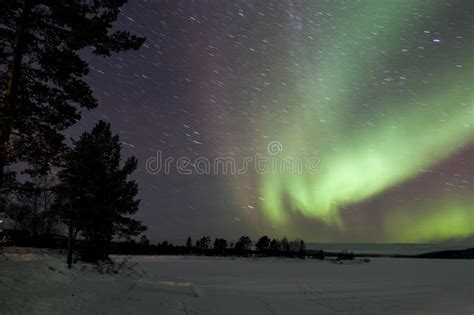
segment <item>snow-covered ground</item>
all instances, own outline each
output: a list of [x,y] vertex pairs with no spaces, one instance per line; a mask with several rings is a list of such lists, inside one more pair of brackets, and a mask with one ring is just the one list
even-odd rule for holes
[[[454,314],[474,314],[474,260],[374,259],[369,263],[334,264],[326,261],[266,258],[259,259],[245,258],[174,257],[133,257],[116,273],[100,273],[93,266],[77,263],[71,271],[66,268],[63,257],[57,254],[45,254],[40,251],[27,251],[23,249],[0,255],[0,314],[242,314]],[[115,261],[122,261],[124,257],[115,257]]]

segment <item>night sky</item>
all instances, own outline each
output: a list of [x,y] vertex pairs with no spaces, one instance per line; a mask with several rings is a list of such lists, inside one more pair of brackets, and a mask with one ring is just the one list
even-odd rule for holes
[[[473,181],[474,177],[473,88],[473,1],[371,1],[255,1],[130,1],[123,8],[117,27],[147,37],[146,43],[140,50],[103,59],[83,53],[92,66],[88,79],[100,104],[96,110],[84,113],[84,117],[70,133],[74,136],[90,128],[100,119],[110,122],[123,141],[123,153],[136,155],[140,162],[134,177],[140,185],[141,209],[137,215],[149,228],[147,235],[154,240],[174,240],[207,235],[236,239],[241,235],[302,238],[308,241],[351,242],[436,242],[474,237]],[[316,172],[257,172],[254,168],[243,174],[182,175],[177,172],[150,174],[145,167],[146,160],[156,155],[159,150],[163,157],[209,158],[232,157],[239,166],[245,158],[263,154],[279,161],[286,156],[305,161],[312,158],[318,160]],[[281,145],[279,154],[269,155],[267,144],[276,142]]]

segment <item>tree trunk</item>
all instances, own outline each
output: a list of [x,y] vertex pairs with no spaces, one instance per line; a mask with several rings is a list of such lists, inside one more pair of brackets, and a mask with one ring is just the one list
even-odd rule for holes
[[70,205],[70,211],[69,216],[70,216],[69,220],[68,233],[68,243],[67,258],[67,262],[68,268],[71,268],[72,264],[72,260],[74,241],[74,224],[73,215],[72,202]]
[[8,164],[8,144],[10,140],[11,130],[11,113],[15,109],[18,93],[19,84],[21,75],[21,67],[26,46],[27,38],[28,25],[31,9],[31,5],[30,1],[26,1],[17,27],[16,40],[10,67],[10,73],[5,98],[0,103],[0,198],[3,199],[3,193],[5,181],[5,168]]
[[68,268],[71,268],[72,264],[73,243],[73,227],[71,222],[68,229],[68,245],[67,258],[67,262]]

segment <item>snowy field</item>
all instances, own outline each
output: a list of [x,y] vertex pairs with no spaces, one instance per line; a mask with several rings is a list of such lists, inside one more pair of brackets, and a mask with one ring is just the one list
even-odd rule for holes
[[[67,270],[62,257],[52,254],[26,253],[22,251],[0,255],[0,314],[241,314],[450,314],[471,315],[474,311],[474,261],[464,260],[428,260],[379,258],[367,263],[354,263],[339,265],[327,261],[266,258],[261,259],[190,257],[134,257],[129,260],[133,267],[121,269],[118,274],[110,273],[101,274],[90,265],[76,264],[72,270]],[[115,261],[121,261],[124,257],[115,257]]]

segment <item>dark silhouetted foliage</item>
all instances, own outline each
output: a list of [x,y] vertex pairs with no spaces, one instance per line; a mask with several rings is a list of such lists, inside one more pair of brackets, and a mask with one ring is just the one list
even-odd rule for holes
[[227,247],[227,241],[224,239],[220,238],[216,238],[213,245],[214,253],[214,254],[219,255],[224,255]]
[[275,239],[272,239],[269,246],[270,252],[273,254],[279,253],[281,249],[281,245],[279,241]]
[[354,253],[350,252],[349,252],[346,250],[343,251],[337,255],[337,260],[353,260],[355,257]]
[[140,244],[144,246],[145,246],[145,247],[150,245],[150,242],[147,236],[146,235],[142,235],[140,239]]
[[325,254],[323,250],[321,248],[321,250],[317,252],[318,253],[312,256],[317,259],[324,260],[325,258]]
[[[16,184],[15,174],[11,168],[5,174],[5,167],[21,161],[30,173],[46,174],[51,164],[56,165],[62,155],[66,150],[63,131],[77,122],[82,117],[79,108],[93,109],[98,105],[91,89],[83,78],[89,73],[88,63],[78,52],[88,49],[91,53],[101,56],[109,56],[113,53],[139,48],[145,39],[111,27],[126,0],[104,1],[59,0],[55,1],[35,0],[1,1],[0,21],[0,200],[10,193]],[[5,199],[0,204],[5,205]]]
[[211,238],[208,236],[202,236],[196,243],[196,249],[199,250],[206,250],[210,248],[211,242]]
[[250,254],[252,243],[251,239],[247,236],[241,236],[237,242],[236,243],[234,248],[236,253],[242,255],[246,255]]
[[262,254],[267,253],[270,247],[270,239],[265,235],[260,238],[255,245],[256,250]]
[[306,255],[306,246],[304,241],[302,240],[300,240],[300,243],[298,253],[300,257],[300,258],[304,258]]
[[188,237],[186,243],[186,247],[190,252],[192,249],[193,245],[191,237]]
[[90,133],[84,132],[78,141],[74,141],[74,148],[66,157],[65,167],[58,173],[59,183],[57,188],[59,208],[63,209],[62,216],[67,223],[73,235],[81,234],[85,239],[82,255],[86,260],[95,260],[107,257],[109,244],[116,237],[127,237],[140,234],[145,228],[140,222],[129,217],[138,210],[139,202],[136,198],[138,187],[134,181],[127,178],[136,169],[137,161],[133,156],[122,162],[120,153],[121,149],[121,144],[118,136],[111,133],[109,124],[100,121]]
[[290,247],[288,239],[285,236],[280,242],[280,251],[284,252],[288,252],[290,251]]

